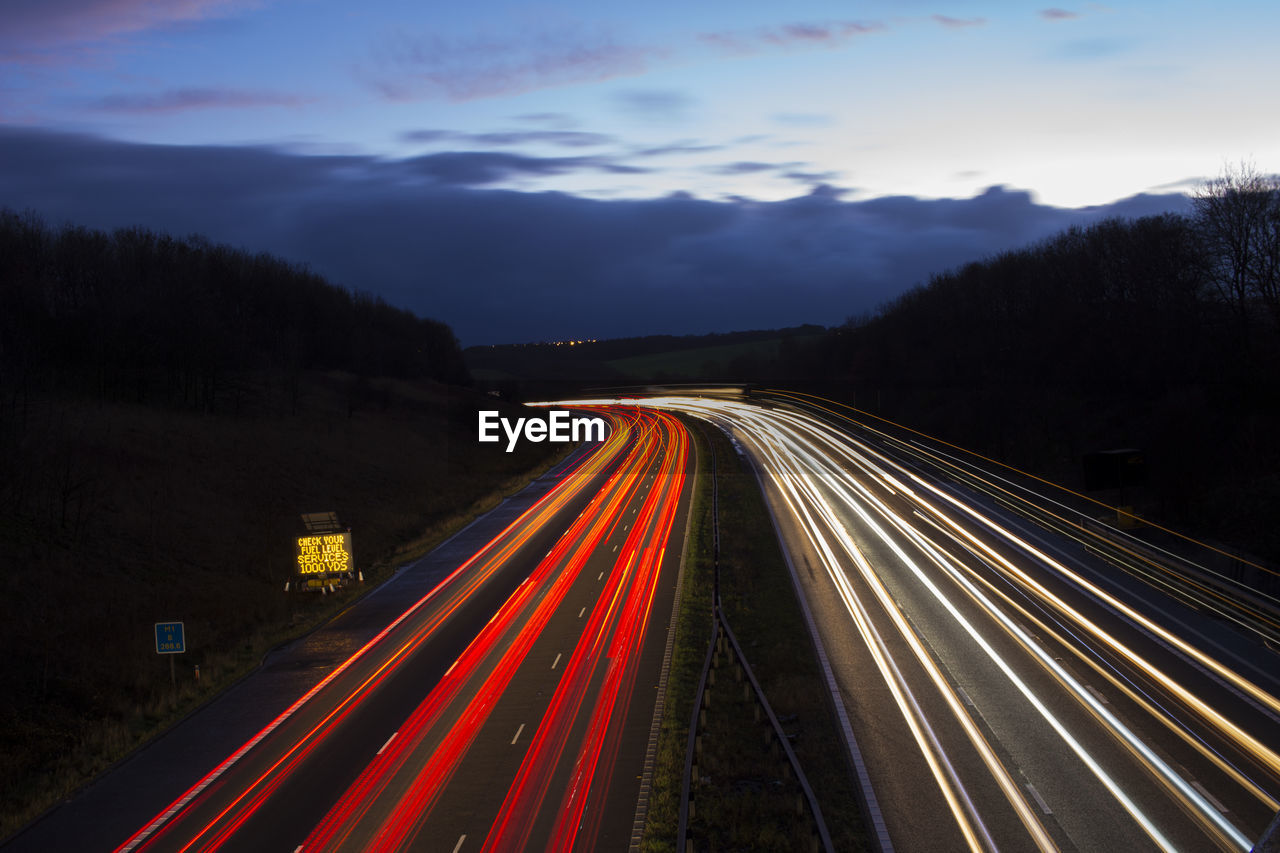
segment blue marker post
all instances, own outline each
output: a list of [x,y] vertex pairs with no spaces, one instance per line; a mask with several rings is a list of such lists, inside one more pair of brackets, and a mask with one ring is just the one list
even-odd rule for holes
[[[157,653],[171,655],[185,653],[184,622],[159,622],[155,624],[156,649]],[[171,684],[176,692],[176,679],[174,658],[170,657]]]

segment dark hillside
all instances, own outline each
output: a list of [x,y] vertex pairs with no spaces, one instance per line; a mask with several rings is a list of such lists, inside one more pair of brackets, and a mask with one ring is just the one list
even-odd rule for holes
[[749,376],[754,381],[778,381],[795,378],[790,366],[802,346],[822,336],[824,327],[810,325],[779,329],[683,336],[661,335],[593,341],[569,341],[469,347],[463,354],[477,386],[497,390],[510,399],[546,398],[575,393],[583,387],[629,386],[653,383],[732,382]]
[[467,374],[455,339],[448,326],[387,305],[380,298],[339,288],[303,268],[264,254],[253,255],[194,236],[181,239],[136,228],[107,233],[69,226],[53,230],[34,215],[0,211],[0,279],[4,308],[0,320],[0,376],[11,400],[40,387],[88,390],[101,399],[151,402],[210,411],[236,407],[252,390],[245,373],[265,370],[289,375],[305,370],[343,370],[360,375],[465,383]]

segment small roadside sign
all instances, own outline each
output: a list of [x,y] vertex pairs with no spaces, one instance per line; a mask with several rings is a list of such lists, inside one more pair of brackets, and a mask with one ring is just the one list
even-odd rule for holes
[[165,622],[155,623],[156,648],[157,654],[172,654],[185,653],[184,622]]

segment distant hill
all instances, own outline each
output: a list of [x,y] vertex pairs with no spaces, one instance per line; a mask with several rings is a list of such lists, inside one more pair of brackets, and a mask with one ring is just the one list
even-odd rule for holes
[[469,347],[462,354],[476,383],[516,396],[521,389],[541,388],[549,384],[628,384],[658,382],[714,381],[761,381],[768,378],[781,378],[794,350],[817,341],[827,332],[822,326],[808,325],[788,328],[688,336],[661,335],[594,341],[567,341]]

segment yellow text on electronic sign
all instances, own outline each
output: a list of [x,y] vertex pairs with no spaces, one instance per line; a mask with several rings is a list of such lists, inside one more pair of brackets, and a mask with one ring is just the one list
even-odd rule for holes
[[353,567],[351,543],[351,532],[347,532],[298,537],[297,542],[297,560],[299,575],[319,575],[338,574],[351,571]]

